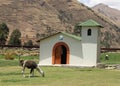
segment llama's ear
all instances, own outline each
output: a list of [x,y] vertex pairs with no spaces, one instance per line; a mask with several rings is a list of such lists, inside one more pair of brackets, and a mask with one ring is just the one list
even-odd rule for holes
[[20,56],[18,56],[18,60],[20,61]]
[[19,66],[21,66],[21,62],[20,58],[21,58],[19,53],[18,58],[19,62]]
[[20,62],[21,55],[19,53],[18,58]]

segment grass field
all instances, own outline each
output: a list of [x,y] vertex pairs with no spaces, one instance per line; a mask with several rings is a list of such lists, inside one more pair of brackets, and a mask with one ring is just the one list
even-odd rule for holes
[[[3,59],[3,56],[0,56],[0,86],[119,86],[120,84],[120,70],[109,70],[105,69],[91,68],[78,68],[60,67],[41,67],[44,71],[45,73],[45,77],[43,78],[36,70],[35,73],[35,77],[30,78],[26,77],[27,78],[22,77],[21,72],[21,68],[18,64],[18,60],[17,59],[13,60],[7,60]],[[109,53],[110,58],[110,62],[108,59],[108,61],[104,60],[105,53],[101,55],[101,59],[102,63],[113,64],[118,64],[120,61],[119,57],[120,55],[119,53]],[[31,59],[38,60],[37,57],[32,57],[28,58]],[[29,70],[26,69],[26,74],[28,77],[29,73]],[[26,59],[29,57],[23,57]],[[117,63],[116,61],[117,58]],[[114,57],[116,58],[113,58]]]
[[[104,53],[102,54],[101,55],[100,59],[101,63],[110,64],[120,64],[120,53]],[[105,60],[105,55],[107,54],[109,56],[109,60]]]

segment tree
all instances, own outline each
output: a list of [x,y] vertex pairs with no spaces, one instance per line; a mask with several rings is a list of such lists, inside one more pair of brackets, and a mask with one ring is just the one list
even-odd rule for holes
[[11,34],[10,39],[8,43],[9,45],[20,46],[21,44],[21,39],[20,41],[21,36],[21,32],[17,29],[15,29]]
[[25,46],[33,46],[33,44],[32,40],[28,40],[24,45]]
[[75,25],[74,28],[74,34],[78,36],[81,36],[81,27],[78,25],[79,23]]
[[36,38],[40,38],[40,34],[38,32],[36,35]]
[[9,30],[8,26],[4,23],[3,23],[1,24],[0,25],[0,45],[5,45],[7,38],[8,38]]

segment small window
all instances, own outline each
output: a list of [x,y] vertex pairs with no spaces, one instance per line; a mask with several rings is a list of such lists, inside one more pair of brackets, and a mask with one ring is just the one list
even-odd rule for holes
[[92,31],[90,30],[92,29],[88,29],[87,35],[90,36],[91,36]]

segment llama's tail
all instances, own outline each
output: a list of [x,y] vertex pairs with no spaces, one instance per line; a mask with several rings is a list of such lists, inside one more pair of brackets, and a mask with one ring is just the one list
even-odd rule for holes
[[36,68],[38,72],[43,76],[41,77],[45,77],[44,71],[42,71],[42,70],[38,65],[37,68]]

